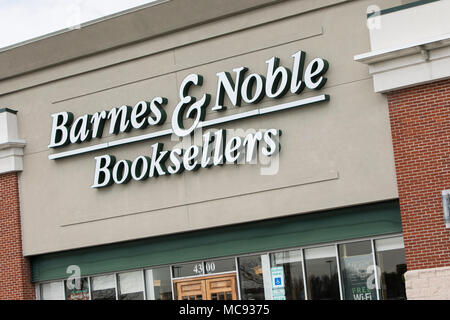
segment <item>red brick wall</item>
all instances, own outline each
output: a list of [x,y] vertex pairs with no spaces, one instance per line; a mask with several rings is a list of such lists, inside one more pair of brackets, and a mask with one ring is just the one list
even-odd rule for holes
[[30,270],[28,260],[22,256],[22,243],[20,213],[19,196],[17,173],[8,173],[0,175],[0,299],[35,299],[35,294],[34,287],[30,282]]
[[408,270],[436,267],[450,266],[450,229],[446,229],[444,224],[441,191],[450,188],[450,78],[428,84],[396,91],[387,94],[389,108],[399,196],[405,246],[405,250]]

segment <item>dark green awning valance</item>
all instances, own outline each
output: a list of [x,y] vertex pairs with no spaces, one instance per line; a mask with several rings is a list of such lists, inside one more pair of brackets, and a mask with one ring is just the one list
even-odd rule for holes
[[134,269],[181,262],[280,249],[284,248],[309,245],[365,237],[402,232],[398,200],[370,204],[274,219],[178,234],[86,248],[54,253],[31,257],[31,276],[33,282],[62,279],[69,276],[66,272],[67,267],[71,265],[78,265],[83,276],[102,273]]

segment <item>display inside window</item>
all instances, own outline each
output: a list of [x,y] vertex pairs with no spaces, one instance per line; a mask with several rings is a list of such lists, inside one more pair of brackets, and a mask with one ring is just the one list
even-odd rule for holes
[[263,274],[262,270],[261,255],[254,255],[252,256],[247,256],[238,258],[239,280],[240,280],[241,298],[244,300],[264,300],[265,297],[264,290]]
[[143,271],[135,271],[131,272],[122,273],[118,274],[118,293],[119,300],[144,300],[144,290]]
[[393,299],[402,300],[406,299],[404,274],[407,270],[403,241],[403,237],[396,237],[394,238],[375,240],[376,255],[379,271],[381,295],[381,299]]
[[88,278],[79,278],[77,279],[75,278],[69,281],[64,281],[65,296],[66,300],[89,300],[89,289]]
[[274,253],[270,255],[273,282],[278,280],[275,276],[275,272],[282,272],[282,276],[280,278],[280,283],[273,283],[272,294],[273,299],[286,300],[304,300],[305,296],[304,279],[302,261],[302,250],[294,250],[292,251],[287,251]]
[[63,282],[61,281],[55,281],[57,282],[44,283],[40,285],[40,299],[43,300],[64,300],[63,292],[64,292],[63,286]]
[[345,300],[377,300],[375,277],[376,275],[373,260],[371,240],[342,244],[338,246],[343,289],[343,295]]
[[172,300],[172,283],[170,275],[170,267],[161,267],[159,268],[154,268],[150,270],[146,270],[147,292],[147,299],[154,300]]
[[337,268],[336,251],[334,246],[322,247],[309,249],[305,249],[305,264],[308,294],[308,299],[315,300],[336,300],[340,299],[339,282]]
[[103,276],[91,277],[92,299],[95,300],[116,300],[116,294],[115,275],[105,275]]

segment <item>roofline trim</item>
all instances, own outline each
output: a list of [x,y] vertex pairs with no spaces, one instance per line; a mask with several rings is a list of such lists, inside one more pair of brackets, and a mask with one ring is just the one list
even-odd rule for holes
[[[91,20],[79,24],[80,28],[85,27],[111,19],[134,12],[143,9],[154,6],[156,6],[173,0],[154,0],[154,1],[138,6],[124,10],[111,14],[104,16]],[[7,51],[38,41],[73,31],[74,29],[73,27],[78,25],[74,25],[74,26],[58,30],[36,37],[26,40],[4,47],[0,47],[0,53]]]

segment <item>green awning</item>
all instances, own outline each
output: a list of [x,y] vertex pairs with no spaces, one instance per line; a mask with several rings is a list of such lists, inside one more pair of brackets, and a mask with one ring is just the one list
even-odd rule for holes
[[67,278],[66,270],[69,265],[76,265],[80,267],[82,276],[184,262],[189,261],[273,250],[291,247],[301,246],[402,232],[400,213],[398,201],[394,200],[333,210],[298,215],[230,226],[124,242],[35,256],[31,257],[31,274],[32,282],[44,281]]

